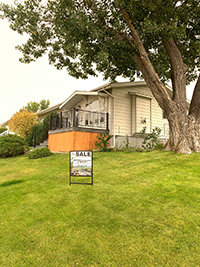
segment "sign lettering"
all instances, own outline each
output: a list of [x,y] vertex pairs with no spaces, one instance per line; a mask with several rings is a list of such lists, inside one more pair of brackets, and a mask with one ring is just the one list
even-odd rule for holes
[[[70,151],[70,184],[74,183],[75,182],[71,182],[71,176],[78,177],[91,177],[92,180],[91,183],[83,183],[86,184],[93,184],[93,155],[92,151]],[[82,183],[77,183],[80,184],[84,184]]]

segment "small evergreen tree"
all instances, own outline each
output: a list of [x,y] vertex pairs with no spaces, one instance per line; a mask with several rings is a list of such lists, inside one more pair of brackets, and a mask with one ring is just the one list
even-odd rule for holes
[[109,133],[100,133],[97,137],[98,140],[100,140],[95,142],[95,146],[98,147],[99,151],[103,151],[104,152],[108,151],[109,141],[113,136],[108,134]]

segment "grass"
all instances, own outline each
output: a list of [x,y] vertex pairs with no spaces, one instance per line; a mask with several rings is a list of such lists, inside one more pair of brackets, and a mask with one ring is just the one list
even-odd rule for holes
[[82,185],[68,185],[69,163],[69,154],[56,154],[46,158],[31,160],[23,156],[5,159],[0,159],[0,266],[46,266],[50,267],[63,266],[150,266],[176,266],[185,267],[200,266],[200,154],[192,154],[188,156],[166,152],[132,153],[124,152],[112,152],[108,153],[94,153],[94,186]]

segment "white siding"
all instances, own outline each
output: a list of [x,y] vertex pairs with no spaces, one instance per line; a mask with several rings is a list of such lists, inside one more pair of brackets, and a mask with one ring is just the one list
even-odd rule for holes
[[168,123],[167,119],[163,119],[163,112],[162,110],[155,99],[152,99],[152,129],[156,127],[159,127],[161,130],[161,137],[166,138],[168,137]]
[[[141,117],[145,117],[144,118],[148,116],[147,120],[148,124],[147,126],[150,130],[150,103],[149,105],[150,99],[145,98],[136,96],[132,96],[128,93],[130,92],[147,96],[152,97],[152,95],[150,91],[147,86],[140,86],[138,87],[134,86],[132,87],[127,87],[123,88],[123,87],[115,89],[114,87],[113,92],[113,93],[115,104],[115,135],[119,135],[123,136],[128,135],[133,135],[136,131],[136,119],[137,121],[137,132],[141,130],[146,124],[141,125]],[[136,116],[137,112],[135,108],[135,104],[138,100],[139,102],[139,112],[137,116],[137,119]],[[147,105],[146,109],[149,111],[145,111],[145,105]]]
[[[136,132],[140,132],[145,126],[146,128],[146,133],[150,133],[151,131],[150,126],[151,128],[151,99],[138,96],[136,96],[136,101],[137,119],[137,125]],[[146,122],[143,121],[145,120]]]
[[129,88],[116,88],[118,89],[113,89],[113,94],[115,103],[115,107],[114,111],[115,115],[115,135],[131,135],[131,110],[131,96],[127,93],[129,92]]
[[[166,119],[163,119],[162,111],[157,102],[153,96],[150,90],[147,86],[138,86],[132,86],[124,87],[112,88],[112,94],[114,97],[114,119],[113,123],[115,131],[113,134],[121,136],[125,136],[126,135],[130,136],[137,132],[137,133],[141,131],[145,125],[147,128],[146,132],[149,133],[151,132],[153,128],[157,127],[161,128],[162,132],[161,133],[161,137],[167,137],[168,131],[168,123]],[[142,123],[142,118],[146,118],[146,123]],[[131,93],[137,95],[130,95]],[[109,109],[109,114],[111,115]]]
[[80,107],[80,109],[84,109],[85,111],[85,106],[86,102],[85,99],[83,99],[75,106],[76,108]]
[[134,134],[136,131],[136,120],[137,122],[136,115],[136,97],[134,94],[132,97],[132,112],[131,110],[132,114],[132,129],[131,134]]

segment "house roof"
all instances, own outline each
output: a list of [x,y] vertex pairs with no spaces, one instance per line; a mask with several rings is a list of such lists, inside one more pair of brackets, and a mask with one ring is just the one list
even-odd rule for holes
[[100,92],[103,90],[110,89],[108,88],[113,88],[131,86],[135,86],[146,85],[146,83],[144,82],[123,82],[121,83],[108,83],[91,90],[92,91],[76,91],[65,100],[65,101],[53,106],[41,111],[37,112],[37,115],[42,115],[49,112],[54,111],[54,110],[63,108],[63,107],[68,110],[69,109],[73,108],[75,105],[85,97],[90,96],[98,96],[96,95],[107,97],[105,96],[109,96],[107,94]]
[[114,88],[129,87],[147,86],[146,82],[144,81],[138,81],[134,82],[122,82],[112,83],[108,83],[104,85],[91,90],[91,92],[105,90],[110,88]]
[[[55,110],[65,108],[63,109],[68,110],[72,108],[79,102],[83,99],[85,99],[87,102],[87,97],[90,96],[102,96],[106,97],[109,95],[105,93],[103,93],[104,90],[117,88],[132,87],[147,86],[146,82],[144,81],[137,81],[135,82],[126,82],[112,83],[108,83],[93,89],[90,91],[76,91],[68,97],[65,101],[53,106],[49,108],[38,112],[37,115],[41,115]],[[166,85],[166,87],[170,95],[171,97],[172,95],[172,89],[170,86]],[[187,103],[189,104],[189,102],[187,99]]]
[[87,96],[102,96],[106,97],[107,95],[103,93],[91,91],[87,92],[89,91],[75,91],[74,93],[61,104],[59,108],[60,108],[60,109],[64,107],[67,110],[72,108],[79,102],[84,98],[86,99]]

